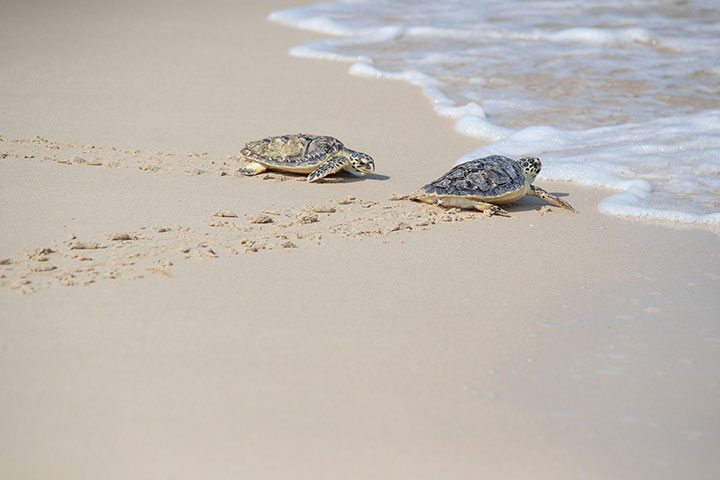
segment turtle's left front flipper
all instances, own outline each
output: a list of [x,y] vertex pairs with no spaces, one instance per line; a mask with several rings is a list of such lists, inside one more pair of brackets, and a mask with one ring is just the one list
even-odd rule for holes
[[571,211],[577,213],[575,209],[570,205],[562,200],[539,187],[530,184],[530,190],[527,195],[535,196],[544,200],[552,205],[570,210]]

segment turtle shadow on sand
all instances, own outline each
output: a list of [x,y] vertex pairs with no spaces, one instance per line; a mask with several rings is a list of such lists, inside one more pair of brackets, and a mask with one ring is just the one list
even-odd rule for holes
[[391,178],[390,176],[374,173],[365,174],[361,177],[357,176],[344,172],[341,172],[334,177],[321,179],[318,183],[327,182],[339,181],[341,183],[350,183],[368,180],[383,181],[389,180]]

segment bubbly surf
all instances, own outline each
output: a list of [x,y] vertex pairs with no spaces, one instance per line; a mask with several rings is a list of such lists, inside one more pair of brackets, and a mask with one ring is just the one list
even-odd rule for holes
[[600,202],[599,210],[613,214],[699,224],[720,225],[720,11],[713,0],[693,0],[673,3],[661,0],[614,1],[610,0],[567,1],[517,0],[343,0],[272,12],[269,17],[272,21],[333,36],[291,48],[293,56],[351,61],[350,72],[356,75],[400,79],[421,87],[440,115],[454,118],[457,131],[484,140],[479,148],[458,159],[458,163],[493,153],[509,156],[535,155],[543,159],[542,179],[571,181],[621,190]]

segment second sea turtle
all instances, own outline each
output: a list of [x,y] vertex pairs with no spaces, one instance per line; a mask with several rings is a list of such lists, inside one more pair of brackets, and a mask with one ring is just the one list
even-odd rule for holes
[[541,168],[541,161],[535,157],[526,157],[515,160],[499,155],[494,155],[469,161],[456,166],[440,178],[426,185],[420,190],[407,197],[412,200],[449,207],[465,208],[486,211],[492,214],[508,214],[498,206],[512,203],[527,195],[536,196],[555,206],[575,212],[574,208],[562,200],[539,187],[531,185]]
[[246,175],[256,175],[268,169],[289,172],[308,174],[307,181],[314,182],[341,170],[360,176],[374,171],[374,161],[369,155],[346,148],[341,141],[333,137],[304,134],[292,134],[288,135],[274,136],[247,143],[240,151],[241,155],[249,162],[246,166],[240,169],[239,173]]

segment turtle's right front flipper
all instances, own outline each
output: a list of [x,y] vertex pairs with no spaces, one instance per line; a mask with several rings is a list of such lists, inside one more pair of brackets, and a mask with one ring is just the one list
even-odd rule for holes
[[544,200],[552,205],[562,208],[567,209],[575,213],[578,213],[571,205],[565,202],[559,198],[553,195],[541,188],[531,184],[530,189],[529,195],[535,196]]
[[329,175],[337,172],[343,169],[348,163],[347,157],[340,155],[336,155],[323,163],[307,177],[307,181],[311,183],[319,180]]

